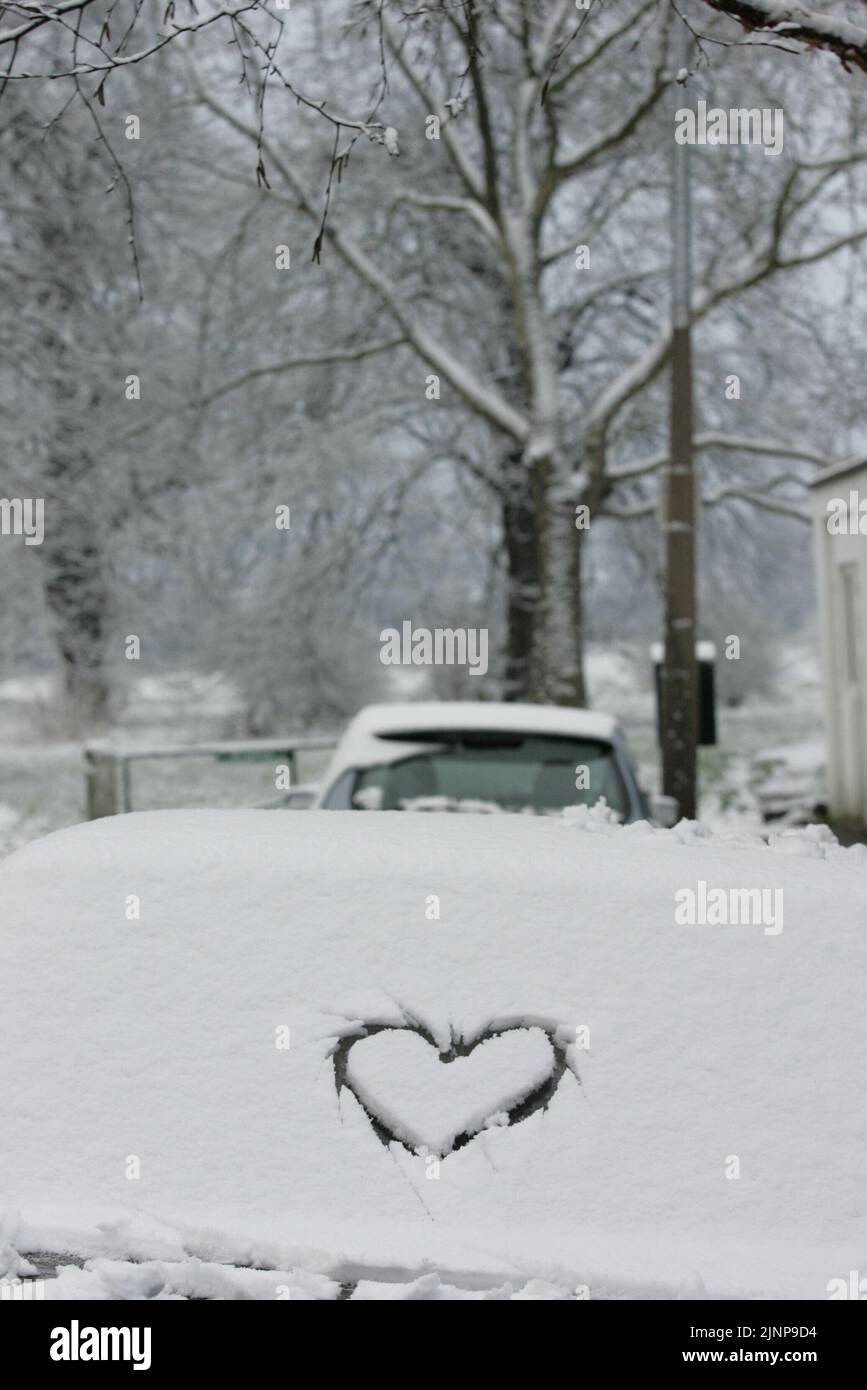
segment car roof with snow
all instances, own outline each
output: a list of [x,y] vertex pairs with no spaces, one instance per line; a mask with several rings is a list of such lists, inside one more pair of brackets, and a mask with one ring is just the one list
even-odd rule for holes
[[361,710],[348,728],[362,734],[385,735],[429,731],[493,730],[573,738],[594,738],[610,740],[618,730],[617,721],[609,715],[589,710],[533,704],[478,701],[430,701],[372,705]]
[[352,719],[339,742],[322,781],[322,795],[346,771],[400,760],[425,749],[428,744],[414,741],[414,737],[429,740],[432,733],[485,732],[515,733],[562,738],[612,741],[620,736],[620,726],[613,717],[596,711],[522,703],[503,703],[483,701],[429,701],[425,702],[388,703],[366,706]]
[[[863,1201],[867,849],[841,850],[825,830],[719,839],[688,823],[673,831],[614,826],[604,811],[580,809],[562,818],[366,816],[337,812],[283,818],[256,811],[152,812],[76,826],[26,846],[0,865],[0,1262],[65,1250],[86,1267],[64,1270],[57,1287],[73,1298],[85,1289],[242,1292],[271,1298],[278,1283],[299,1296],[567,1297],[824,1296],[828,1280],[857,1267],[867,1243]],[[780,927],[678,924],[674,903],[703,884],[720,890],[781,892]]]

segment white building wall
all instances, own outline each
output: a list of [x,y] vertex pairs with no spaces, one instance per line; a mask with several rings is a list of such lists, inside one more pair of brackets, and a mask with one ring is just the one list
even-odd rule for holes
[[[865,534],[859,533],[858,501],[867,501],[867,463],[855,469],[838,469],[819,478],[813,488],[815,554],[817,570],[818,616],[822,644],[829,796],[832,814],[867,822],[867,515],[864,519]],[[842,535],[830,533],[828,503],[838,499],[846,503],[848,532]]]

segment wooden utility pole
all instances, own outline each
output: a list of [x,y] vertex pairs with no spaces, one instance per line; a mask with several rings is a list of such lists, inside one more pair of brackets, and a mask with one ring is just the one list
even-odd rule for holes
[[[696,607],[695,582],[695,492],[692,453],[693,415],[691,341],[691,270],[690,145],[675,143],[672,126],[673,166],[672,203],[672,328],[669,462],[664,474],[665,604],[665,636],[661,688],[661,722],[663,793],[678,800],[682,817],[696,817],[697,724]],[[688,69],[690,35],[684,17],[686,4],[681,2],[675,62],[681,73]],[[684,100],[685,87],[674,85],[675,107]]]

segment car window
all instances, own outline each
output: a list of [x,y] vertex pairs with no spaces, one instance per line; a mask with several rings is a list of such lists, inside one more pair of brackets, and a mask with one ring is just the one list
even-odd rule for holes
[[[358,809],[461,809],[461,803],[483,802],[493,809],[545,813],[576,805],[593,805],[603,796],[611,808],[626,818],[630,810],[628,795],[612,746],[602,741],[516,735],[481,738],[468,735],[438,736],[437,744],[428,751],[355,771],[349,804]],[[326,801],[327,806],[346,805],[345,777],[340,779]]]
[[327,809],[350,809],[352,805],[352,795],[357,774],[355,769],[351,769],[340,776],[330,789],[323,802],[323,807]]

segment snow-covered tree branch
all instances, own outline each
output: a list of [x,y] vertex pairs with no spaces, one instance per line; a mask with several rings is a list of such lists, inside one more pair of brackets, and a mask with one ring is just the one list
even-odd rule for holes
[[836,55],[846,68],[857,68],[867,72],[867,26],[852,22],[847,15],[845,6],[835,5],[821,9],[784,0],[703,0],[712,8],[737,20],[747,32],[768,34],[781,39],[799,42],[809,49],[823,49]]

